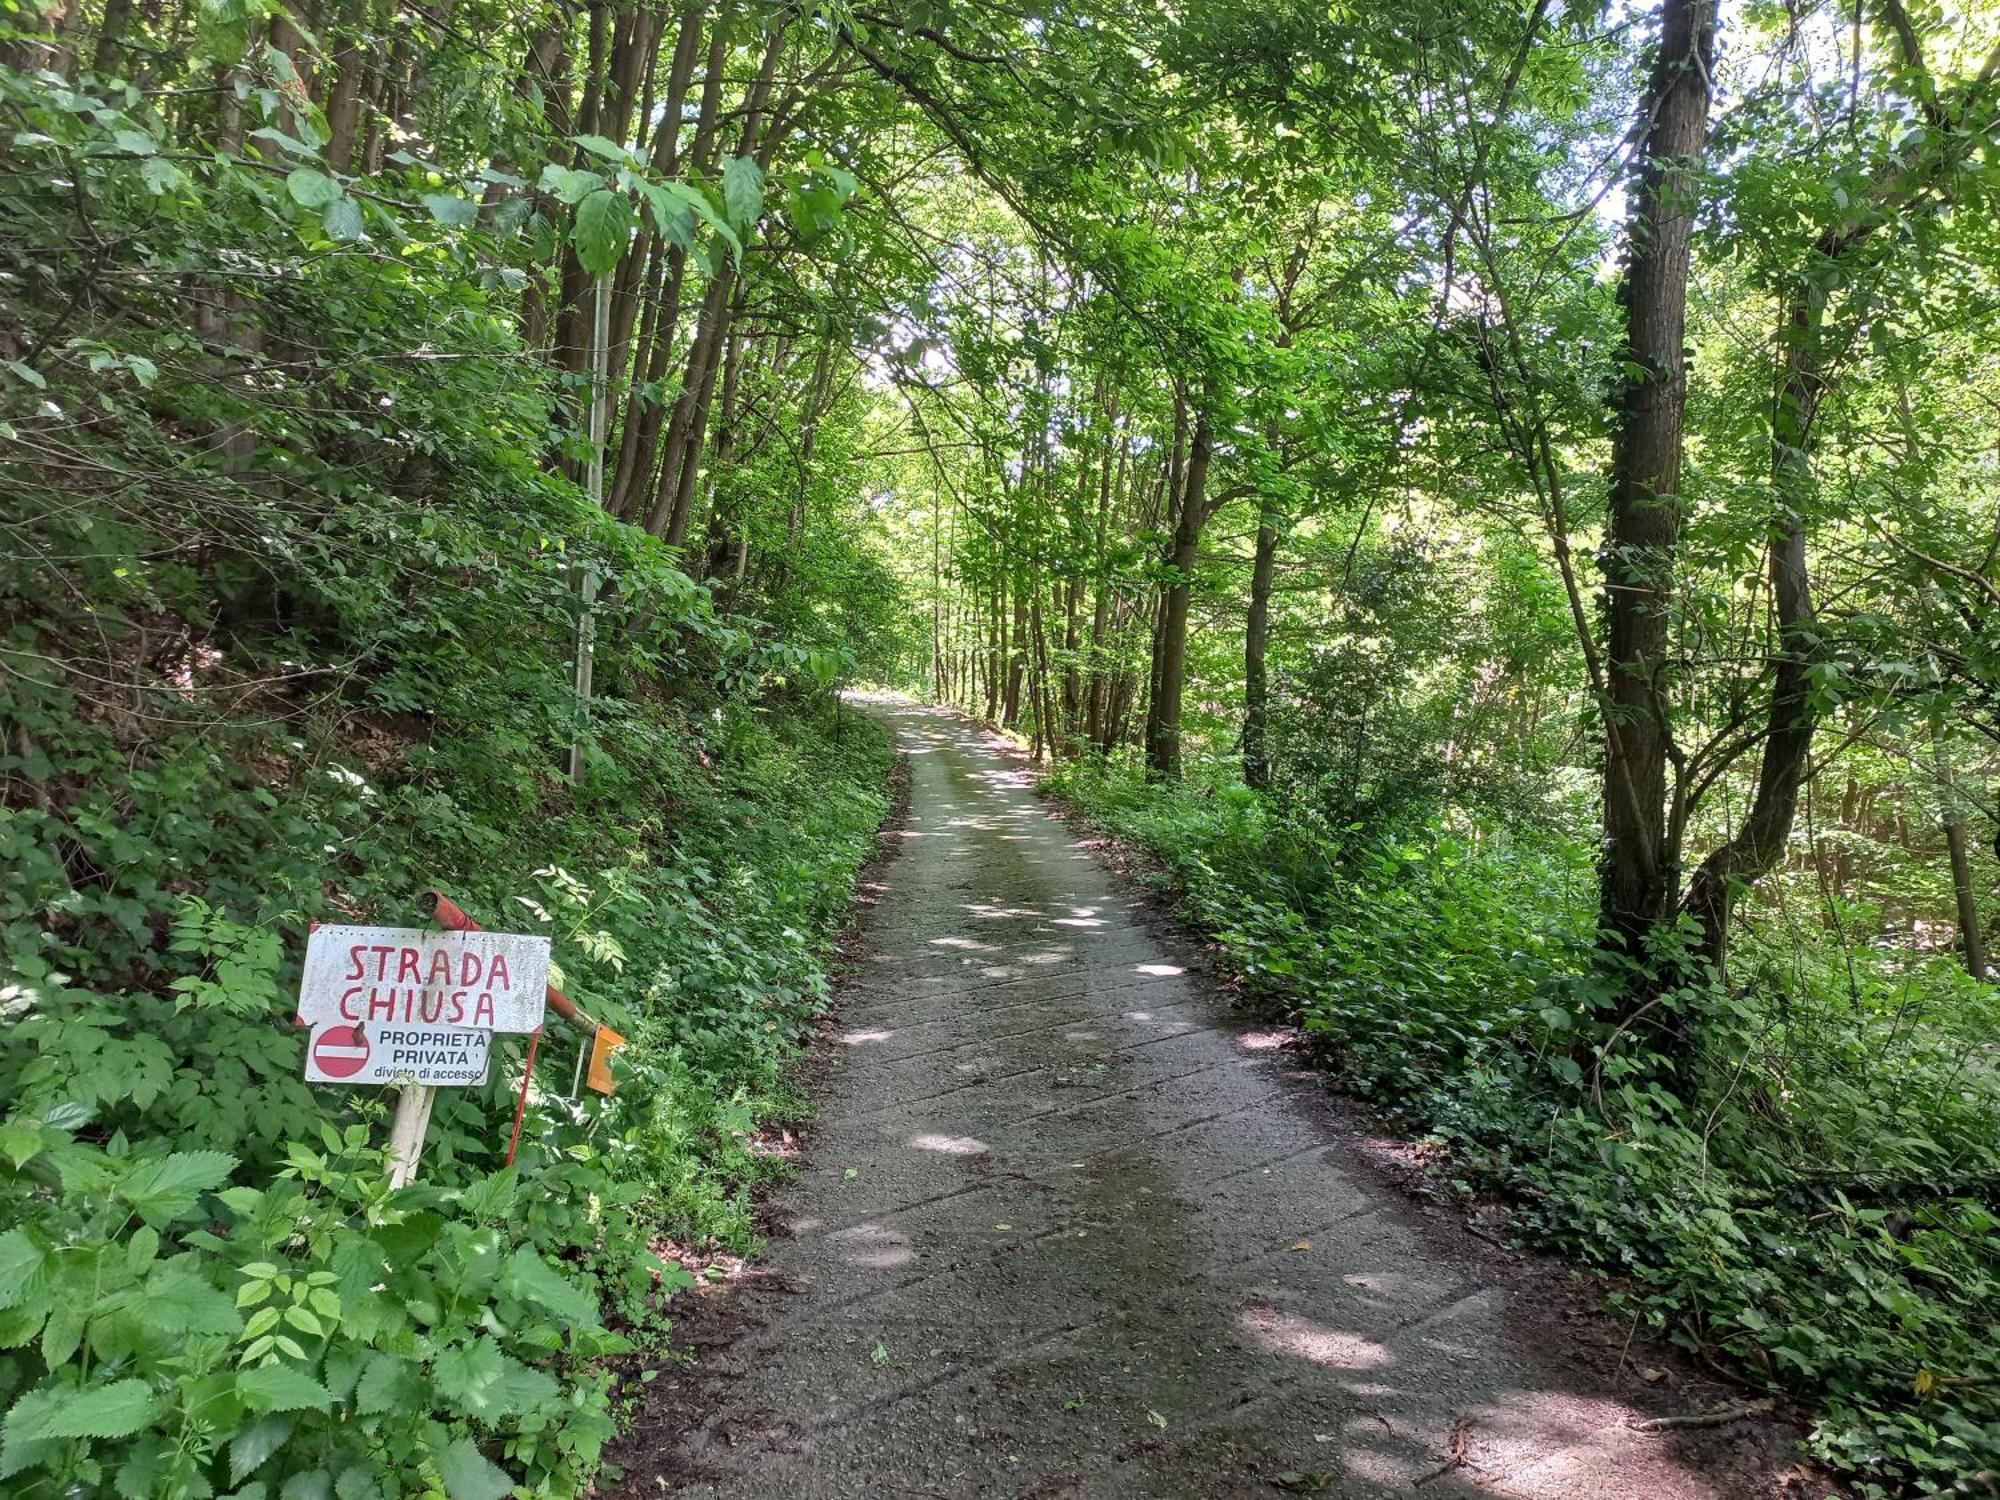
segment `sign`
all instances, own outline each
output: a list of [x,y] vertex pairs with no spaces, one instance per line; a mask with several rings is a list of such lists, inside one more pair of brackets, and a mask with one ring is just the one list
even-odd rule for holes
[[309,1082],[367,1085],[409,1084],[455,1087],[483,1084],[488,1076],[494,1032],[436,1025],[337,1021],[314,1025],[306,1053],[304,1079]]
[[482,931],[440,931],[366,926],[320,925],[309,936],[298,1008],[299,1022],[315,1027],[315,1046],[320,1028],[365,1026],[371,1046],[378,1042],[386,1030],[448,1034],[475,1031],[534,1032],[542,1026],[548,982],[549,937]]
[[359,1025],[350,1028],[343,1025],[323,1028],[314,1035],[309,1053],[308,1074],[316,1071],[325,1078],[345,1081],[365,1067],[371,1055],[371,1048],[363,1026]]
[[609,1096],[616,1090],[611,1067],[612,1055],[626,1043],[626,1038],[608,1027],[599,1026],[596,1031],[590,1053],[586,1084],[593,1090]]

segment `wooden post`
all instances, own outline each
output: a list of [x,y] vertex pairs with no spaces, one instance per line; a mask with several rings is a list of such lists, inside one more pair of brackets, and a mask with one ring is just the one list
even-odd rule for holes
[[403,1188],[414,1182],[431,1112],[437,1091],[436,1087],[409,1083],[402,1087],[391,1131],[389,1151],[389,1180],[392,1188]]

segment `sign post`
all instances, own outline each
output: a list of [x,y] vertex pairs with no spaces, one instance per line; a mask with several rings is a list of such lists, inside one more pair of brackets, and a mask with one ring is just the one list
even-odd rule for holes
[[406,1187],[414,1181],[422,1146],[437,1091],[437,1086],[408,1083],[401,1088],[391,1130],[389,1153],[389,1182],[392,1189]]
[[389,1144],[390,1183],[399,1188],[413,1182],[438,1087],[467,1087],[487,1081],[495,1032],[540,1032],[548,990],[550,938],[470,929],[445,931],[320,924],[310,934],[298,1007],[298,1021],[310,1028],[303,1076],[313,1083],[401,1086]]

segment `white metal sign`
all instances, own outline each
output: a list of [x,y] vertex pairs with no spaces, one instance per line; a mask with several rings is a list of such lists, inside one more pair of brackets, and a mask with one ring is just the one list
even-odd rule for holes
[[386,1030],[453,1032],[534,1032],[543,1025],[551,940],[543,936],[477,931],[440,931],[364,926],[321,925],[309,936],[297,1018],[315,1029],[364,1026],[371,1043]]
[[487,1081],[494,1032],[432,1025],[342,1021],[314,1026],[307,1049],[304,1078],[309,1082],[372,1085],[408,1083],[430,1086],[471,1086]]

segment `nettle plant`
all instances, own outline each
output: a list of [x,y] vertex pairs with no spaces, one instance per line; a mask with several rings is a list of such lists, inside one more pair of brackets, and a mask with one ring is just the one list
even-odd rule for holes
[[457,1188],[391,1191],[367,1124],[321,1125],[319,1148],[295,1143],[266,1187],[230,1184],[238,1159],[224,1152],[137,1148],[120,1133],[93,1145],[88,1108],[64,1104],[0,1128],[0,1199],[13,1223],[0,1242],[0,1399],[11,1403],[0,1436],[0,1479],[14,1496],[106,1492],[133,1497],[364,1497],[443,1491],[454,1500],[492,1500],[513,1490],[512,1469],[540,1494],[575,1494],[612,1430],[600,1357],[628,1346],[601,1325],[594,1297],[553,1268],[533,1246],[513,1243],[521,1186],[512,1168]]

